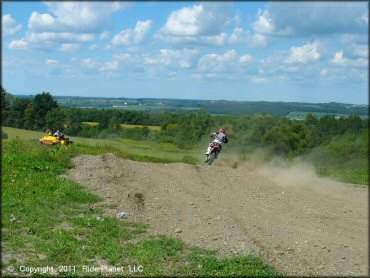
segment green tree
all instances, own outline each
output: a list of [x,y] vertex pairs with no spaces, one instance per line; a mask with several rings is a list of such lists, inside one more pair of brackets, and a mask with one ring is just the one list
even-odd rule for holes
[[57,129],[61,130],[64,130],[65,126],[66,119],[66,115],[64,110],[60,108],[57,108],[47,112],[46,117],[46,123],[47,127],[53,130]]
[[27,106],[24,113],[24,128],[27,129],[33,129],[33,102],[32,102],[27,105]]
[[265,146],[269,146],[275,154],[286,156],[294,156],[302,154],[306,152],[309,146],[308,142],[309,132],[307,128],[303,123],[295,121],[284,121],[270,130],[263,136],[262,141]]
[[315,126],[317,122],[317,118],[315,118],[313,114],[310,112],[308,113],[307,114],[305,120],[305,124],[309,127],[311,128]]
[[351,114],[347,119],[346,117],[343,121],[343,124],[345,131],[349,131],[356,132],[360,131],[362,128],[362,122],[361,118],[357,115],[355,114]]
[[82,128],[82,124],[81,123],[82,121],[81,117],[82,113],[82,109],[74,108],[73,109],[69,109],[67,110],[66,125],[65,133],[68,134],[72,135],[76,135],[80,132]]
[[14,96],[13,96],[9,93],[2,87],[1,88],[1,126],[9,124],[7,122],[13,99],[14,101]]
[[47,92],[42,92],[44,93],[38,94],[36,95],[33,101],[32,119],[34,124],[33,128],[38,130],[42,129],[42,130],[46,128],[46,114],[50,111],[56,108],[58,108],[58,104],[54,99],[51,94]]
[[109,127],[110,123],[110,118],[109,111],[104,109],[103,109],[99,111],[99,116],[98,120],[99,124],[98,128],[101,130],[107,129]]
[[8,125],[13,127],[20,128],[24,128],[25,126],[25,113],[26,109],[32,102],[32,100],[23,98],[16,98],[13,104],[10,109],[7,122],[8,122]]

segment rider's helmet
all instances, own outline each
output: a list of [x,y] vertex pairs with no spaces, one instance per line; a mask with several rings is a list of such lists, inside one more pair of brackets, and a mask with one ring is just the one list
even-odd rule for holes
[[220,133],[224,133],[224,135],[226,131],[225,128],[221,128],[219,131]]

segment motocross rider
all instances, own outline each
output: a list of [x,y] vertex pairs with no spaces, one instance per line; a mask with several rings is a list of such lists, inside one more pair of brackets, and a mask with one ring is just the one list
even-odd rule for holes
[[218,131],[220,132],[214,132],[210,134],[210,138],[211,137],[215,139],[210,143],[206,152],[205,155],[209,155],[211,150],[211,144],[214,143],[220,144],[220,151],[222,148],[222,144],[226,144],[228,143],[228,139],[227,137],[225,128],[222,128]]

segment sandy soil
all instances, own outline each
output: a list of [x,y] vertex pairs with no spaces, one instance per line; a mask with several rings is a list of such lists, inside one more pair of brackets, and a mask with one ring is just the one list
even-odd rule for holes
[[218,249],[223,256],[253,252],[262,256],[279,270],[289,275],[342,276],[356,275],[369,276],[368,239],[368,192],[367,188],[344,184],[316,177],[307,165],[300,165],[287,169],[232,164],[228,165],[219,159],[211,166],[196,166],[179,163],[169,164],[158,164],[137,162],[122,159],[110,154],[99,156],[84,155],[73,159],[75,167],[67,173],[67,177],[80,183],[89,190],[102,196],[108,204],[114,204],[119,207],[106,212],[114,216],[119,211],[128,212],[128,220],[149,223],[151,233],[179,237],[189,244],[210,249]]

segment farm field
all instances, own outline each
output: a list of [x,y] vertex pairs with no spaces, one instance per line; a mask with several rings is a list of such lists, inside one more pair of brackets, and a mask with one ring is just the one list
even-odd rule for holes
[[[351,114],[332,113],[326,112],[302,112],[296,111],[298,112],[290,112],[287,116],[287,118],[297,120],[305,120],[306,117],[308,113],[312,113],[313,116],[317,118],[319,118],[323,117],[327,115],[330,116],[347,117]],[[361,115],[360,117],[363,119],[367,119],[369,117],[366,115]]]
[[[143,125],[126,124],[120,124],[121,127],[126,128],[142,128],[145,126]],[[160,126],[153,126],[147,125],[148,129],[152,131],[159,131],[161,130]],[[97,122],[83,122],[81,123],[86,124],[92,126],[97,126],[100,124]]]

